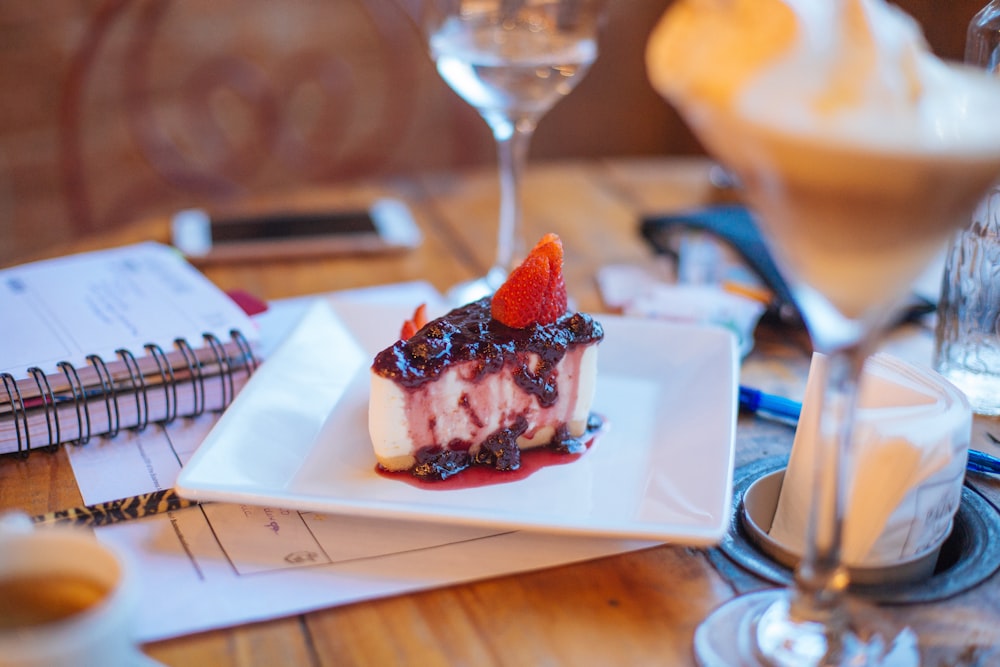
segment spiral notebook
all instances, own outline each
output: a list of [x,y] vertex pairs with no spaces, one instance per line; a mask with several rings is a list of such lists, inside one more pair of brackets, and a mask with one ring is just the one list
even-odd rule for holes
[[0,418],[0,454],[21,453],[68,443],[85,444],[92,436],[113,436],[125,429],[142,429],[147,425],[225,408],[256,366],[257,330],[247,313],[171,247],[150,242],[41,261],[0,270]]

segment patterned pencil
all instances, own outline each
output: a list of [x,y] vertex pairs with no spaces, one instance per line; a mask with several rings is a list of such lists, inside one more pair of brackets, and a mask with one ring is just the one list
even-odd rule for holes
[[35,524],[66,524],[100,526],[171,511],[175,511],[198,504],[199,502],[182,498],[171,488],[131,497],[89,505],[60,510],[32,517]]

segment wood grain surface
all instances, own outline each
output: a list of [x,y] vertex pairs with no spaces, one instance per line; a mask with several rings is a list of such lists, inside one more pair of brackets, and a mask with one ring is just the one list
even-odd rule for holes
[[[736,594],[767,585],[712,550],[667,545],[582,563],[343,606],[287,618],[157,642],[143,647],[147,654],[166,665],[250,666],[296,665],[694,665],[690,642],[696,625],[715,607]],[[369,182],[360,186],[303,191],[253,202],[245,206],[321,208],[393,193],[409,201],[426,238],[421,248],[397,255],[206,265],[206,274],[223,289],[241,288],[267,300],[380,283],[424,279],[440,290],[484,272],[492,259],[497,199],[496,174],[489,168]],[[545,162],[531,166],[525,178],[525,238],[531,243],[547,231],[558,232],[565,243],[568,292],[582,310],[607,312],[596,285],[595,272],[608,263],[651,266],[655,258],[636,231],[642,213],[675,211],[714,200],[720,195],[707,184],[708,162],[701,159],[645,159]],[[926,665],[997,665],[1000,659],[1000,579],[995,574],[976,588],[943,602],[888,608],[890,614],[917,628]],[[82,503],[64,452],[0,459],[0,510],[17,508],[36,515]],[[800,398],[810,354],[800,335],[779,329],[760,329],[755,350],[743,363],[742,377],[750,384]],[[789,427],[743,414],[738,423],[736,447],[737,466],[765,456],[786,455],[793,435]],[[167,220],[154,218],[47,250],[41,257],[147,239],[168,240]],[[1000,485],[988,478],[976,478],[977,488],[995,504],[1000,500]],[[978,422],[977,433],[1000,433],[995,422]],[[927,336],[924,330],[905,335]],[[988,451],[989,443],[973,443]]]

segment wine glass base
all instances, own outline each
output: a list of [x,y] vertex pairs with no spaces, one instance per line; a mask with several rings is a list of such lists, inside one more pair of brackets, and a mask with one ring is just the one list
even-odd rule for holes
[[[885,631],[867,644],[854,634],[845,642],[851,655],[838,663],[829,663],[822,660],[822,656],[787,656],[772,661],[765,659],[757,649],[758,622],[766,613],[780,613],[781,605],[787,605],[792,593],[789,589],[772,589],[738,596],[714,610],[696,630],[693,645],[696,661],[702,667],[771,667],[788,665],[797,667],[845,665],[871,665],[883,667],[912,667],[920,664],[916,635],[908,628],[895,633]],[[812,633],[812,641],[802,642],[810,644],[813,653],[822,653],[815,648],[826,644],[821,634]],[[889,643],[887,650],[879,651],[880,643]],[[856,614],[860,611],[856,608],[851,611]],[[882,638],[892,636],[891,640]]]
[[447,291],[446,298],[448,304],[453,307],[461,306],[493,294],[503,283],[506,279],[506,272],[498,267],[494,267],[485,276],[469,281],[457,284]]

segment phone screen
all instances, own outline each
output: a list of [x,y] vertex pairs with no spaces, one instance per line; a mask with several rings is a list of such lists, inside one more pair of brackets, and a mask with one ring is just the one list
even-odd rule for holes
[[258,218],[213,221],[211,228],[211,235],[213,243],[265,241],[360,234],[377,234],[377,229],[370,215],[364,211],[330,214],[276,214]]
[[187,209],[177,212],[170,221],[174,245],[190,258],[207,261],[367,253],[412,248],[419,245],[421,236],[406,205],[396,199],[384,198],[375,201],[367,208],[314,211],[274,211],[258,216],[240,216],[213,218],[203,209]]

